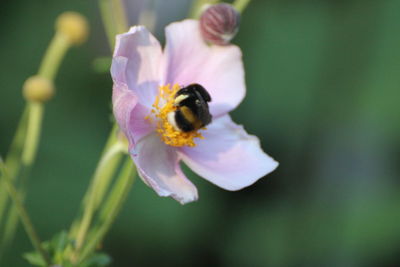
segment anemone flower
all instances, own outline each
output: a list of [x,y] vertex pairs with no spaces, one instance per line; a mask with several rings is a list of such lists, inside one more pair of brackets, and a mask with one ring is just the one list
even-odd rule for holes
[[[249,134],[240,126],[234,123],[228,113],[237,107],[245,95],[244,72],[240,49],[235,45],[221,46],[208,46],[201,37],[198,20],[186,20],[173,23],[166,27],[166,45],[164,51],[155,37],[144,26],[134,26],[126,33],[118,35],[112,63],[111,72],[113,80],[113,109],[116,120],[129,142],[129,152],[143,181],[161,196],[171,196],[182,204],[197,200],[198,196],[196,187],[190,182],[182,171],[180,165],[181,160],[198,175],[220,187],[227,190],[239,190],[252,184],[275,169],[279,164],[261,150],[259,139]],[[171,115],[181,111],[177,101],[186,97],[177,97],[183,88],[193,84],[202,88],[210,98],[198,96],[202,102],[203,112],[209,112],[209,122],[200,124],[190,130],[181,130],[171,119]],[[193,124],[199,121],[197,115],[189,112],[194,118],[188,120]]]

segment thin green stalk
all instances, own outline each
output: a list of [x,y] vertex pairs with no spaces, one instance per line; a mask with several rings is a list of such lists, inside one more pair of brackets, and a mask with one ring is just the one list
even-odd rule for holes
[[124,151],[124,147],[122,143],[116,142],[102,157],[96,170],[92,180],[92,184],[87,192],[88,196],[84,198],[87,199],[82,219],[79,226],[76,236],[76,250],[79,251],[84,243],[86,235],[92,220],[94,213],[98,206],[99,193],[102,194],[104,193],[106,189],[102,187],[109,185],[109,180],[112,179],[112,173],[106,171],[110,166],[110,164],[115,164],[113,161],[114,158]]
[[205,6],[208,5],[216,4],[220,1],[218,0],[195,0],[193,4],[190,11],[189,16],[191,18],[198,19],[200,16]]
[[[8,211],[5,217],[6,219],[4,227],[4,232],[1,238],[0,243],[0,255],[5,252],[6,249],[12,241],[14,237],[19,222],[18,217],[17,207],[16,207],[15,203],[10,203]],[[18,193],[20,198],[21,203],[24,203],[26,192],[26,183],[32,166],[28,166],[21,163],[17,170],[18,172],[14,178],[14,184],[19,183]],[[12,181],[12,176],[8,175],[11,181]]]
[[60,65],[67,51],[70,46],[70,44],[67,39],[62,33],[56,32],[49,46],[46,51],[46,53],[43,59],[39,69],[38,74],[39,75],[50,80],[54,80]]
[[[4,230],[4,234],[2,238],[2,241],[0,245],[0,253],[4,251],[8,247],[14,236],[14,234],[18,225],[18,213],[16,208],[11,208],[7,214],[7,219]],[[21,203],[24,203],[24,194],[19,193]],[[15,206],[14,204],[13,207]]]
[[[6,160],[6,165],[9,171],[8,173],[11,183],[19,182],[28,178],[32,166],[35,160],[39,143],[44,111],[44,103],[28,102],[26,106],[18,127],[10,150]],[[38,75],[46,78],[53,81],[59,68],[63,58],[70,45],[70,44],[63,34],[57,32],[50,43],[42,60],[38,73]],[[16,230],[18,221],[15,217],[17,207],[14,202],[10,209],[7,223],[5,227],[5,231],[0,245],[2,248],[8,244],[12,240]],[[0,218],[3,218],[5,208],[7,205],[7,198],[0,187]],[[20,202],[22,203],[25,196],[25,189],[20,194]]]
[[[125,152],[125,144],[118,140],[118,127],[115,123],[108,140],[97,168],[94,175],[90,186],[83,200],[84,211],[81,220],[75,221],[72,225],[69,235],[71,239],[75,240],[75,244],[74,248],[67,248],[64,253],[75,263],[80,256],[82,248],[90,241],[86,238],[96,211],[102,202],[111,182],[115,172],[120,162],[122,152]],[[105,29],[111,50],[114,47],[115,37],[117,33],[125,32],[128,28],[125,11],[121,0],[99,0],[99,7]]]
[[114,123],[107,140],[106,143],[105,147],[103,149],[102,154],[106,153],[113,144],[118,141],[118,135],[119,127],[117,123]]
[[[4,234],[0,243],[0,254],[5,251],[12,241],[14,237],[16,230],[18,226],[18,213],[15,204],[11,204],[6,217],[7,219],[4,230]],[[27,166],[22,164],[19,169],[19,174],[17,179],[19,187],[18,190],[18,195],[19,193],[21,203],[24,203],[25,198],[26,194],[26,189],[27,181],[31,166]]]
[[[109,177],[106,179],[101,179],[96,187],[97,188],[96,192],[96,196],[94,201],[94,205],[96,209],[100,204],[103,199],[109,185],[116,170],[120,163],[121,159],[123,155],[122,153],[117,153],[114,157],[110,158],[106,169],[102,171],[103,177]],[[108,153],[108,151],[112,150],[112,146],[116,147],[122,150],[118,152],[124,151],[123,147],[120,140],[118,140],[118,125],[114,124],[109,137],[103,150],[102,155]],[[89,200],[89,195],[86,195],[84,199],[85,205]]]
[[100,12],[105,30],[111,50],[114,48],[115,42],[115,36],[120,33],[122,33],[128,30],[128,24],[122,1],[120,0],[99,0],[99,4]]
[[[99,186],[94,184],[100,183],[93,180],[91,186],[85,196],[83,201],[85,209],[82,221],[76,221],[72,224],[69,235],[72,239],[76,237],[76,249],[79,250],[79,247],[82,245],[95,210],[100,203],[112,178],[116,168],[120,162],[120,158],[115,158],[110,160],[108,168],[104,170],[103,176],[105,177],[101,179],[101,184]],[[128,26],[121,0],[98,0],[100,12],[111,51],[115,44],[115,37],[118,31],[127,31]],[[103,156],[106,154],[115,143],[119,142],[117,139],[118,125],[114,123],[114,125],[104,149]],[[115,18],[119,18],[118,27],[117,27]],[[101,189],[94,190],[93,187],[100,187]],[[65,254],[69,254],[68,249]],[[98,191],[96,195],[94,191]]]
[[115,44],[115,35],[116,33],[114,29],[115,29],[113,17],[112,13],[110,12],[111,8],[111,5],[110,0],[99,0],[99,6],[100,12],[105,30],[108,40],[110,48],[113,49],[113,48]]
[[0,160],[1,177],[4,183],[8,193],[14,204],[16,208],[25,230],[33,245],[43,259],[47,266],[50,266],[51,262],[46,252],[43,248],[40,240],[35,230],[28,214],[20,199],[16,190],[8,174],[5,166],[2,160]]
[[[103,174],[101,174],[105,177],[109,177],[108,179],[104,179],[100,180],[98,184],[97,189],[95,192],[94,201],[94,205],[95,209],[97,209],[101,203],[104,198],[104,196],[106,193],[112,180],[111,178],[112,178],[114,174],[118,167],[123,155],[122,153],[118,153],[109,161],[108,166],[107,168],[103,170]],[[123,151],[122,147],[119,152]]]
[[128,30],[128,26],[127,17],[125,11],[126,10],[124,6],[124,4],[122,0],[112,0],[113,2],[113,12],[116,23],[116,28],[117,34],[125,32]]
[[[9,152],[6,159],[5,163],[9,171],[9,175],[12,180],[16,177],[16,172],[18,169],[19,164],[21,158],[22,148],[25,140],[28,110],[29,109],[25,108],[21,117],[21,119],[18,125],[16,133],[11,144]],[[1,228],[2,220],[4,217],[3,215],[6,209],[8,201],[8,196],[5,190],[5,186],[0,186],[0,230]]]
[[78,263],[83,261],[96,249],[97,245],[101,242],[105,235],[109,230],[116,218],[132,186],[135,176],[135,169],[132,160],[128,157],[117,179],[115,184],[106,201],[99,213],[99,219],[98,226],[93,228],[92,232],[89,235],[88,241],[86,245],[85,245],[79,258]]
[[[25,134],[17,132],[17,135],[24,135],[25,142],[21,142],[25,145],[20,153],[20,165],[16,164],[18,160],[15,160],[15,164],[11,170],[13,175],[9,176],[12,183],[20,182],[21,184],[25,184],[36,156],[38,147],[41,129],[43,114],[43,105],[40,103],[29,102],[27,108],[28,117],[25,126],[26,130]],[[13,239],[18,223],[17,209],[18,207],[13,203],[7,213],[4,231],[0,244],[1,251],[4,251],[5,249]],[[18,192],[22,204],[24,202],[25,194],[25,189],[23,189]],[[14,153],[17,154],[16,150]]]
[[31,166],[35,158],[37,153],[37,149],[39,142],[40,135],[42,123],[44,108],[43,104],[35,102],[28,103],[29,115],[27,130],[24,149],[22,155],[22,163],[26,166]]
[[[118,125],[115,123],[112,128],[102,152],[101,155],[104,155],[110,148],[110,147],[118,141]],[[77,220],[72,223],[72,224],[71,228],[69,232],[69,236],[72,238],[77,235],[80,222]],[[119,156],[115,158],[110,162],[110,169],[113,169],[115,164],[115,169],[118,165],[120,160]],[[85,195],[82,202],[82,206],[85,207],[87,204],[90,198],[89,189]],[[102,179],[109,180],[110,180],[112,174],[114,173],[107,170],[107,172],[103,174],[109,178],[104,178]]]
[[244,11],[250,2],[252,0],[235,0],[235,3],[234,1],[233,5],[237,11],[239,11],[241,13]]
[[150,32],[152,32],[156,29],[155,28],[157,22],[156,5],[155,1],[157,0],[153,0],[148,4],[146,5],[140,13],[138,21],[139,26],[140,25],[145,25]]
[[[15,177],[15,172],[20,163],[23,148],[26,136],[27,122],[29,112],[28,105],[26,105],[20,119],[18,126],[11,144],[10,147],[5,163],[9,172],[10,177]],[[0,192],[0,198],[2,194]]]

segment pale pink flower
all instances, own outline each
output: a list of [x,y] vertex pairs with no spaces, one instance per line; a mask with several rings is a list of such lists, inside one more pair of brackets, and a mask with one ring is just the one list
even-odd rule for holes
[[[116,120],[129,141],[129,151],[141,178],[161,196],[171,196],[183,204],[196,200],[198,196],[196,187],[187,179],[180,166],[181,160],[201,177],[226,190],[239,190],[254,183],[260,178],[274,170],[279,164],[261,150],[258,138],[247,134],[243,128],[232,121],[228,113],[237,107],[244,97],[245,93],[244,72],[240,49],[236,46],[208,46],[201,37],[198,21],[192,20],[173,23],[166,27],[166,46],[163,52],[159,43],[151,33],[143,26],[132,27],[128,32],[117,36],[111,71],[114,83],[113,90],[113,107]],[[193,133],[172,133],[165,129],[167,121],[162,117],[169,100],[167,93],[173,94],[171,90],[197,82],[208,91],[212,99],[209,106],[213,119],[209,125]]]

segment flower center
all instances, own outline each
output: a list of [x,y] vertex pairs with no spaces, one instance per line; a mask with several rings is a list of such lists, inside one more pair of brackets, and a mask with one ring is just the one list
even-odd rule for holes
[[[188,131],[182,131],[177,129],[176,125],[171,124],[171,114],[173,114],[178,110],[178,106],[176,104],[176,94],[181,88],[177,83],[171,87],[168,83],[167,85],[159,87],[159,95],[157,95],[151,111],[154,115],[157,120],[157,131],[161,138],[164,143],[171,146],[178,147],[187,146],[192,147],[196,146],[194,139],[196,138],[205,139],[202,135],[198,130]],[[145,118],[150,119],[149,116]],[[201,129],[205,129],[204,127]]]

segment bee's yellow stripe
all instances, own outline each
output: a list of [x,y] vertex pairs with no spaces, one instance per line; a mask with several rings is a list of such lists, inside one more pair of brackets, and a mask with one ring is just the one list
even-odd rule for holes
[[191,109],[185,106],[182,106],[180,109],[181,112],[187,121],[191,124],[192,124],[195,129],[197,129],[201,128],[202,123],[194,114]]
[[195,115],[193,113],[191,109],[185,106],[182,106],[180,109],[181,112],[185,118],[189,123],[193,124],[195,123],[197,119]]

